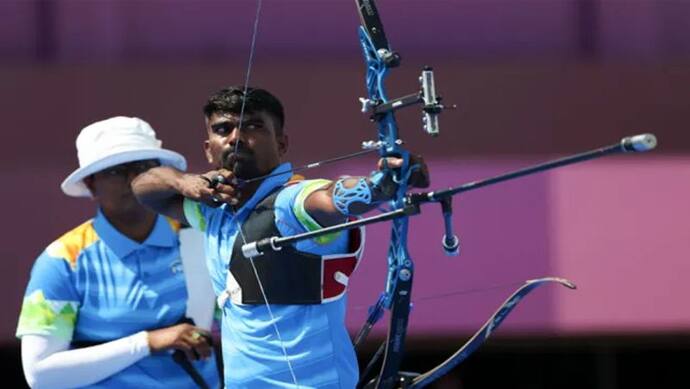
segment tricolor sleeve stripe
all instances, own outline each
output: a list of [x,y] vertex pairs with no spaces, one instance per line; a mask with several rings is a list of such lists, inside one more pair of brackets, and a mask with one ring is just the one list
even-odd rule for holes
[[76,262],[79,255],[85,248],[96,242],[99,238],[93,226],[93,221],[89,220],[65,234],[61,237],[52,243],[46,248],[46,252],[50,257],[61,258],[67,261],[73,270],[76,266]]
[[201,231],[206,231],[206,220],[202,212],[201,208],[201,204],[195,201],[185,198],[183,202],[184,215],[191,227]]
[[[297,219],[307,231],[313,231],[321,229],[322,227],[317,221],[312,218],[304,208],[304,204],[308,196],[317,190],[321,189],[331,183],[331,181],[323,179],[319,179],[317,180],[312,180],[306,183],[297,196],[293,205],[293,211]],[[327,244],[331,242],[339,236],[340,232],[330,233],[313,239],[316,243],[323,244]]]
[[42,291],[38,290],[30,295],[25,297],[22,306],[16,336],[19,337],[29,334],[36,335],[45,335],[54,336],[63,340],[71,341],[76,321],[78,309],[78,302],[68,301],[59,301],[47,300]]

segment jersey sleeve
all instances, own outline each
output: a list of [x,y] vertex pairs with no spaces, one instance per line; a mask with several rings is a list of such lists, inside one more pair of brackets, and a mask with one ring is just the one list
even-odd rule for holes
[[[275,201],[276,226],[281,235],[285,236],[317,230],[323,228],[317,221],[312,218],[305,209],[304,203],[308,196],[318,190],[323,188],[332,182],[324,179],[316,179],[314,180],[307,180],[288,186],[280,192]],[[296,248],[301,251],[322,255],[343,252],[347,246],[347,233],[340,231],[296,243]]]
[[183,199],[183,208],[185,217],[190,226],[195,229],[205,232],[206,231],[208,216],[208,207],[203,204],[187,198]]
[[56,242],[47,248],[37,259],[32,269],[29,282],[23,300],[16,335],[18,337],[29,334],[37,335],[54,336],[67,341],[71,341],[81,300],[75,286],[74,262],[69,261],[69,255],[63,255],[60,244]]

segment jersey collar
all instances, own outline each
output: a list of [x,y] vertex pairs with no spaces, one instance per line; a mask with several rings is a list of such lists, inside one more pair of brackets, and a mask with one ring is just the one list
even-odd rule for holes
[[172,228],[166,219],[162,216],[158,215],[153,229],[147,238],[143,243],[139,243],[127,237],[114,227],[107,219],[99,208],[93,224],[94,228],[100,238],[113,252],[117,256],[121,258],[125,257],[134,251],[144,246],[173,247],[176,243],[175,235]]

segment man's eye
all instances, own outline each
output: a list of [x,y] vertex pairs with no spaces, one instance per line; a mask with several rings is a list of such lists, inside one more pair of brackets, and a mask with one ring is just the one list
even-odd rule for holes
[[259,121],[254,121],[256,122],[249,122],[245,124],[244,128],[248,130],[260,130],[265,127],[263,127],[263,122]]
[[216,127],[215,126],[214,131],[215,133],[221,135],[227,135],[231,130],[231,126],[229,125],[221,125]]
[[[230,124],[220,124],[213,127],[213,132],[221,136],[226,136],[234,130],[235,126]],[[248,122],[241,126],[240,131],[251,131],[256,130],[262,128],[262,123],[256,123]]]

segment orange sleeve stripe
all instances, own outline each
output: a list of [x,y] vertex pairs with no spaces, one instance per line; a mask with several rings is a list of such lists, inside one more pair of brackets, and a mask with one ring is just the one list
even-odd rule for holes
[[178,233],[181,228],[181,223],[178,221],[174,219],[167,217],[166,218],[166,219],[174,232],[177,233]]
[[49,245],[46,251],[49,256],[61,258],[69,262],[71,268],[75,268],[77,259],[80,253],[87,247],[98,240],[99,238],[93,226],[93,220],[89,220],[68,232]]

